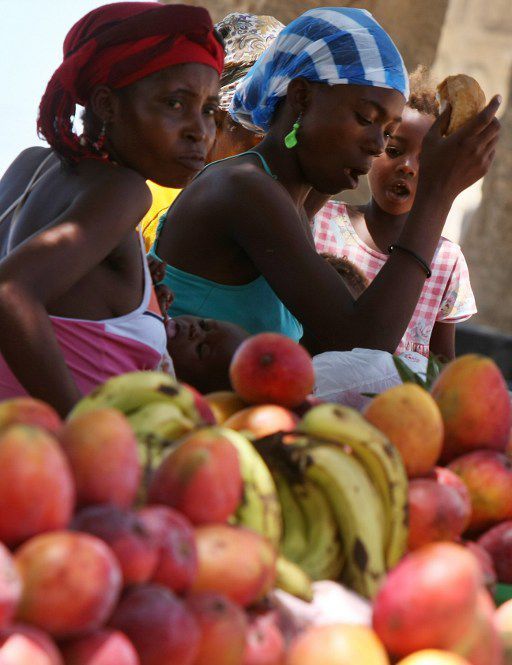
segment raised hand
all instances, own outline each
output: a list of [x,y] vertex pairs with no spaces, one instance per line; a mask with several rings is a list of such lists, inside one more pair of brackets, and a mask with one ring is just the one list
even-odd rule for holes
[[453,198],[486,174],[493,160],[500,131],[500,122],[495,116],[501,102],[501,97],[497,94],[480,113],[449,136],[444,136],[449,124],[451,109],[449,105],[435,122],[423,141],[420,162],[419,181],[432,188],[433,193],[442,192]]

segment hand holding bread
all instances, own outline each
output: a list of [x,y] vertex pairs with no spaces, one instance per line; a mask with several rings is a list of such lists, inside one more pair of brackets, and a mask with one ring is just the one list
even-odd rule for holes
[[438,87],[438,93],[441,104],[441,114],[434,123],[424,139],[421,152],[418,191],[443,197],[449,205],[457,195],[486,174],[493,160],[500,131],[500,123],[495,116],[501,102],[501,97],[497,95],[486,106],[484,95],[476,81],[470,77],[463,75],[449,76]]
[[486,103],[485,95],[477,81],[473,77],[463,74],[457,74],[446,78],[439,84],[437,96],[440,104],[440,111],[442,114],[448,103],[451,107],[451,113],[449,125],[446,131],[446,135],[450,135],[469,120],[477,115],[485,107]]

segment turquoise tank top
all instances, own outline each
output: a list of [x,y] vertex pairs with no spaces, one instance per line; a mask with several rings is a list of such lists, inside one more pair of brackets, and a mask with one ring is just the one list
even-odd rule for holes
[[[168,311],[169,316],[192,315],[232,322],[239,325],[252,334],[264,332],[277,332],[299,341],[303,334],[303,327],[280,300],[262,275],[247,284],[239,285],[226,285],[215,282],[167,265],[165,277],[163,281],[173,292],[174,300]],[[148,253],[161,261],[155,249],[158,244],[158,238],[166,216],[164,213],[159,221],[155,242]],[[264,169],[271,177],[275,178],[262,155],[255,151],[249,151],[243,154],[256,154],[260,159]]]

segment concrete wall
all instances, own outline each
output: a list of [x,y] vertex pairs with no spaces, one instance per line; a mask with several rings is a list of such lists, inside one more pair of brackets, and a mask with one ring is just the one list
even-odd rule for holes
[[[466,73],[477,78],[488,98],[499,92],[506,99],[508,92],[508,74],[512,61],[512,6],[510,0],[450,0],[433,69],[434,76],[439,80],[450,74],[459,73]],[[471,219],[481,200],[482,192],[482,180],[461,194],[456,201],[448,218],[444,233],[447,237],[456,242],[460,242]]]
[[426,2],[422,0],[347,0],[341,3],[327,0],[236,0],[192,0],[186,3],[208,8],[215,22],[232,11],[244,11],[256,14],[271,14],[286,24],[308,9],[324,6],[343,6],[364,8],[371,12],[374,16],[392,36],[403,55],[408,68],[412,68],[420,63],[431,64],[434,60],[443,23],[449,0],[430,0]]
[[[510,96],[502,121],[502,134],[493,165],[484,181],[482,202],[469,227],[462,244],[463,250],[468,261],[473,289],[476,297],[479,314],[475,319],[477,323],[492,327],[504,333],[512,334],[512,263],[511,259],[512,243],[512,97]],[[512,87],[512,69],[509,83]]]

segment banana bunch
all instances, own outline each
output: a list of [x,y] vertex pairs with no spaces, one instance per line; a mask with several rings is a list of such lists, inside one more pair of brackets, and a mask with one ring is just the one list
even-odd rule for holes
[[232,520],[233,522],[254,530],[264,536],[278,549],[282,534],[282,511],[275,484],[271,474],[265,462],[253,445],[245,436],[238,432],[225,427],[216,427],[218,433],[228,439],[236,449],[238,453],[243,484],[243,495],[238,509]]
[[194,393],[167,374],[154,371],[138,371],[113,377],[79,401],[70,414],[71,419],[83,413],[102,408],[114,408],[124,413],[130,422],[139,443],[139,453],[147,476],[157,465],[165,452],[175,440],[197,427],[205,424],[197,405]]
[[406,550],[408,533],[408,482],[406,472],[400,454],[385,435],[367,421],[355,410],[341,405],[326,403],[310,409],[303,417],[298,426],[299,431],[312,436],[324,439],[340,446],[348,446],[352,452],[353,457],[362,465],[379,494],[384,507],[385,543],[385,561],[388,569],[392,568],[403,556]]
[[282,556],[301,567],[311,580],[339,579],[345,560],[343,547],[334,513],[326,496],[312,481],[305,477],[300,481],[288,480],[282,472],[275,470],[273,474],[281,504],[283,524],[283,532],[280,548]]
[[407,479],[400,455],[383,434],[373,427],[356,410],[333,404],[323,404],[309,410],[299,423],[296,434],[277,435],[256,441],[254,445],[264,458],[272,474],[281,506],[283,528],[279,551],[283,558],[301,568],[311,580],[329,579],[342,581],[363,596],[373,598],[386,572],[405,554],[407,539]]

